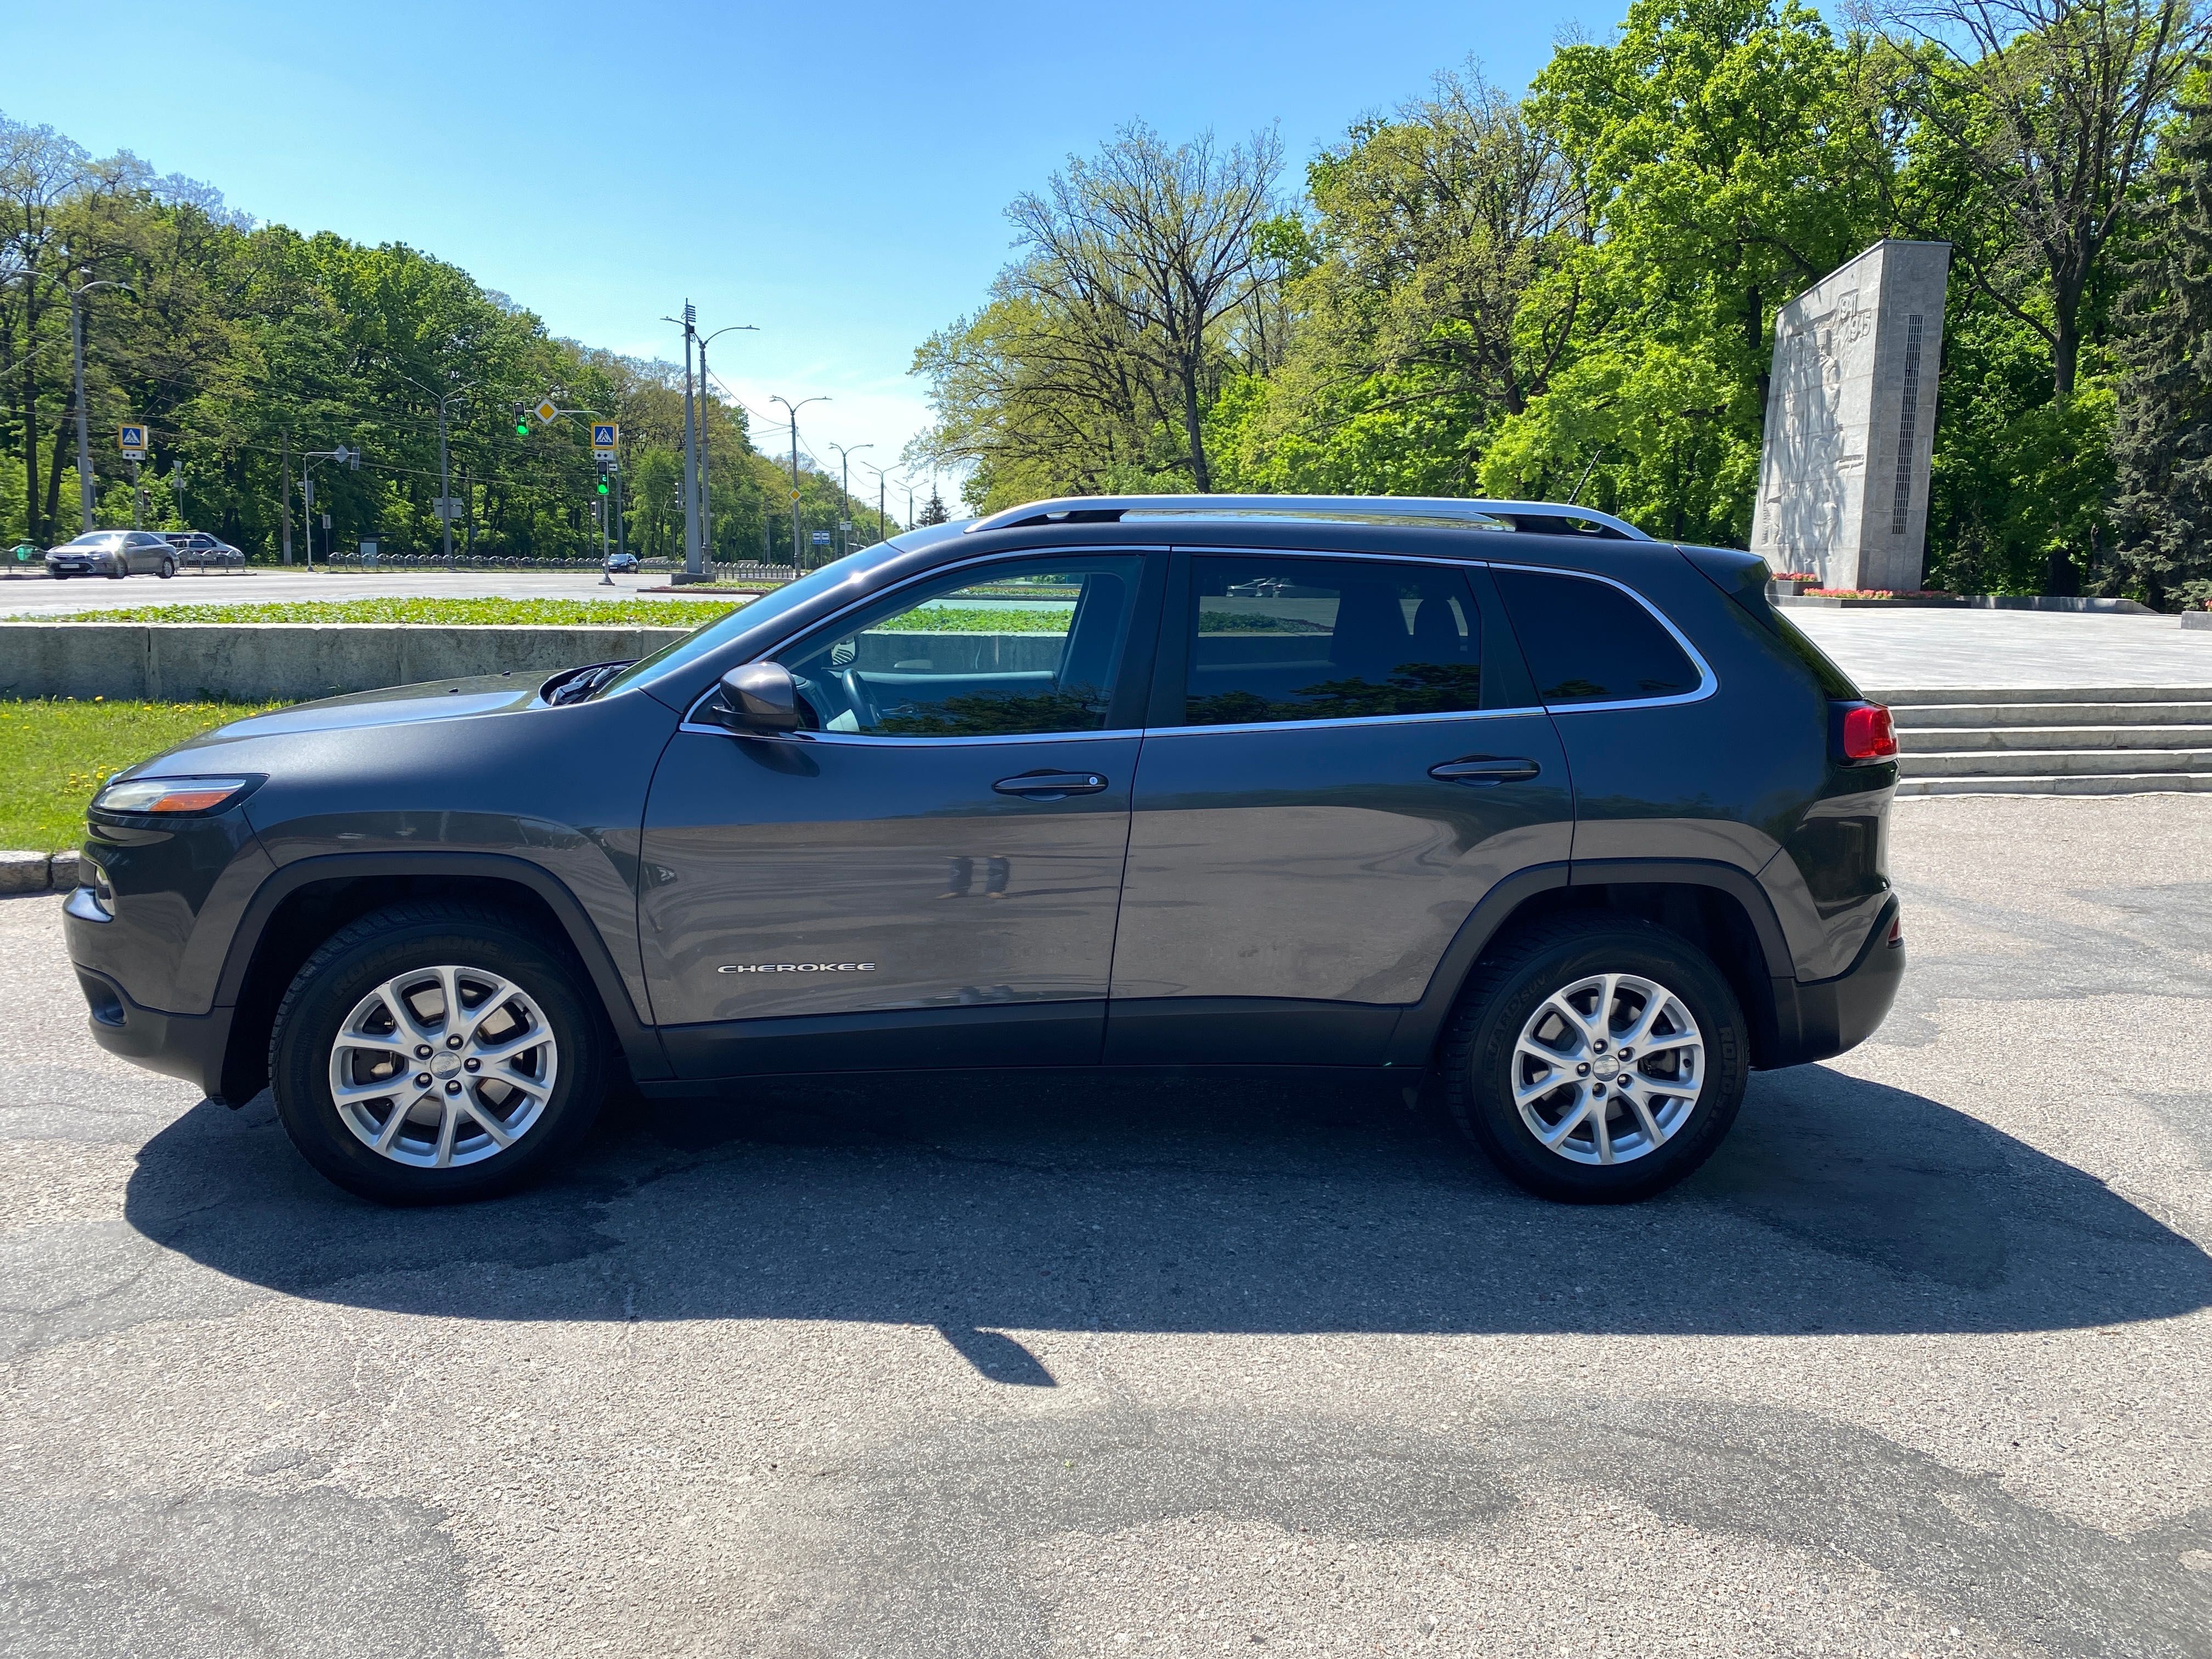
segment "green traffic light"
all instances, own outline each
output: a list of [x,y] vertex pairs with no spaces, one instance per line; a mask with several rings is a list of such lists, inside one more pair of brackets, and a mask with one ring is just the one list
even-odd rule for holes
[[604,495],[609,494],[609,485],[602,480],[598,485],[598,493]]
[[518,423],[516,428],[517,434],[520,436],[528,436],[529,429],[526,423]]

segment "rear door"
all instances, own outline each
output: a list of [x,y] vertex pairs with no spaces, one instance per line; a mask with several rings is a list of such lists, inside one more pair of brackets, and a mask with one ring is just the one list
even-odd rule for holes
[[1510,632],[1480,567],[1358,556],[1209,551],[1176,554],[1135,799],[1109,1023],[1109,1060],[1370,1062],[1380,1060],[1401,1006],[1419,1000],[1455,931],[1493,884],[1516,872],[1569,859],[1573,799],[1558,734],[1531,696]]
[[680,727],[657,770],[647,804],[640,919],[653,1009],[680,1074],[710,1078],[761,1069],[866,1065],[879,1046],[884,1063],[1088,1063],[1099,1048],[1163,556],[1120,551],[990,561],[921,579],[774,653],[793,674],[814,728],[787,739],[740,738],[705,725]]

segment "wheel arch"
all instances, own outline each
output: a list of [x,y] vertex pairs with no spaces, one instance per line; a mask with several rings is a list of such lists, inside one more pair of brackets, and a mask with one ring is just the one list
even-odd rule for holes
[[1624,860],[1566,862],[1523,870],[1498,884],[1468,916],[1443,955],[1421,1000],[1401,1014],[1390,1042],[1390,1065],[1418,1068],[1430,1064],[1462,989],[1487,955],[1537,922],[1563,915],[1629,915],[1652,921],[1682,935],[1712,959],[1735,993],[1749,1022],[1753,1067],[1790,1063],[1790,1044],[1781,1027],[1778,979],[1795,984],[1790,952],[1773,906],[1753,877],[1736,866],[1703,860]]
[[596,993],[634,1077],[643,1079],[669,1075],[658,1035],[641,1016],[605,945],[582,907],[559,879],[526,860],[495,854],[343,854],[299,860],[272,873],[249,901],[226,957],[215,1001],[232,1012],[216,1097],[237,1106],[266,1085],[269,1042],[276,1008],[298,968],[324,939],[354,919],[399,900],[449,897],[498,907],[569,955]]

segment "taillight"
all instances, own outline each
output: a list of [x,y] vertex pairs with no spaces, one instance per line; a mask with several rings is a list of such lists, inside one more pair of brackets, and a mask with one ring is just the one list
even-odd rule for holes
[[1840,739],[1842,757],[1850,761],[1871,761],[1893,758],[1899,752],[1891,714],[1887,707],[1874,703],[1855,703],[1843,706]]
[[1901,946],[1905,942],[1900,913],[1894,915],[1887,936],[1887,944],[1890,946]]

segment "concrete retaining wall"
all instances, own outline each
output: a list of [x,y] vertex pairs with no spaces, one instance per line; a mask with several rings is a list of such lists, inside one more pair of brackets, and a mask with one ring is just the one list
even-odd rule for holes
[[58,623],[0,623],[0,697],[299,700],[462,676],[511,672],[544,673],[580,664],[642,656],[684,635],[685,629],[647,627],[556,627],[336,624]]
[[[469,675],[508,672],[545,674],[574,665],[641,657],[684,635],[687,629],[654,627],[0,623],[0,698],[96,697],[167,700],[298,700]],[[1064,636],[948,633],[872,633],[864,636],[858,667],[888,672],[901,663],[928,662],[933,672],[1048,672],[1058,667]]]

